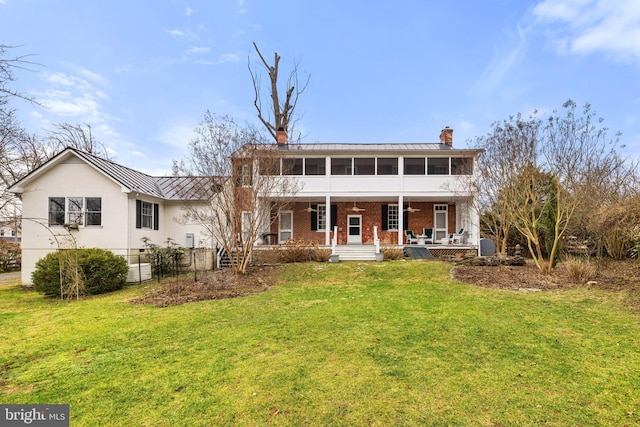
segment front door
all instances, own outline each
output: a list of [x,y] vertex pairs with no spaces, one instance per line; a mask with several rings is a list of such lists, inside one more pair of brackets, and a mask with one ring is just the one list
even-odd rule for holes
[[278,237],[278,243],[283,243],[293,238],[293,211],[282,211],[279,216]]
[[446,243],[448,235],[448,231],[447,227],[448,221],[448,212],[447,205],[434,205],[434,243],[440,243],[444,242]]
[[362,244],[362,215],[348,215],[347,218],[348,229],[347,238],[347,244]]

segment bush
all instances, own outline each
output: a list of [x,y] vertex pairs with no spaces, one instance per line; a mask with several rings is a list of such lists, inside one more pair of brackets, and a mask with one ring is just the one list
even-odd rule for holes
[[404,252],[403,248],[386,247],[382,247],[381,249],[381,253],[383,253],[383,256],[385,260],[399,260],[404,259]]
[[566,267],[569,274],[572,279],[576,281],[581,283],[585,283],[596,276],[596,268],[594,265],[584,261],[574,260],[570,260],[566,262]]
[[36,267],[32,275],[32,282],[35,290],[46,295],[60,295],[60,266],[61,252],[66,258],[77,256],[77,264],[84,280],[84,293],[94,295],[122,289],[126,281],[128,266],[125,260],[115,255],[111,251],[94,248],[65,251],[59,251],[50,253],[36,262]]

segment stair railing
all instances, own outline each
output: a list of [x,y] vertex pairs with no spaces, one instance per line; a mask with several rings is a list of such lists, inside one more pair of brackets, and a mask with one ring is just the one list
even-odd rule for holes
[[336,226],[334,226],[332,242],[331,244],[332,248],[332,255],[336,255],[337,239],[338,227]]
[[373,227],[374,235],[374,240],[375,252],[376,254],[380,253],[380,240],[379,240],[377,228],[378,227],[377,225]]

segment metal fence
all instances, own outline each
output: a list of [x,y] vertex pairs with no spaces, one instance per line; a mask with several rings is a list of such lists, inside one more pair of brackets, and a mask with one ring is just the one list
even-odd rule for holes
[[155,279],[158,281],[165,277],[177,276],[182,273],[192,272],[196,278],[208,271],[216,271],[219,267],[219,255],[217,249],[197,248],[192,249],[185,249],[179,252],[169,253],[160,251],[155,253],[145,252],[123,256],[129,265],[129,269],[128,282],[140,282],[151,279]]

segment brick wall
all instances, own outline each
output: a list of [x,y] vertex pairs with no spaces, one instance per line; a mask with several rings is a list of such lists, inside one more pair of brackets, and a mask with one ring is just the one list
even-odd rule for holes
[[[347,238],[347,215],[362,215],[363,243],[373,244],[373,227],[378,225],[378,233],[381,243],[392,244],[398,244],[398,231],[382,231],[382,204],[395,204],[394,200],[387,202],[357,202],[356,207],[365,209],[365,211],[357,212],[352,211],[353,203],[334,203],[338,206],[337,225],[340,231],[338,244],[346,244]],[[310,205],[306,203],[294,203],[291,208],[293,212],[294,240],[300,240],[317,244],[324,245],[325,241],[325,231],[313,231],[311,225],[311,213],[304,211]],[[421,209],[419,212],[408,212],[408,227],[406,223],[404,228],[411,229],[417,234],[421,234],[424,227],[434,227],[434,203],[430,202],[411,202],[411,208]],[[450,234],[456,231],[456,209],[454,205],[448,205],[448,228]],[[278,233],[278,224],[277,219],[271,227],[271,233]],[[435,204],[445,204],[445,202]]]

